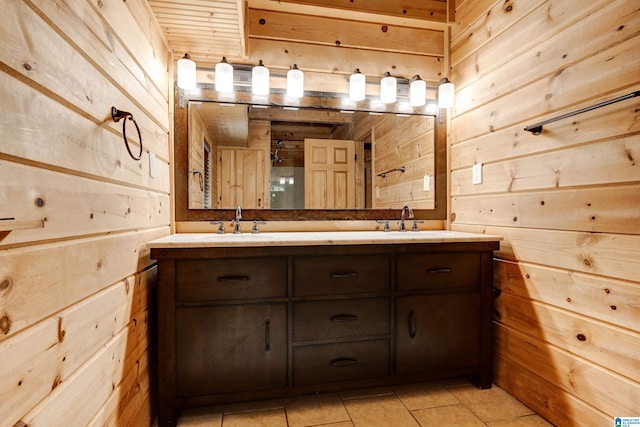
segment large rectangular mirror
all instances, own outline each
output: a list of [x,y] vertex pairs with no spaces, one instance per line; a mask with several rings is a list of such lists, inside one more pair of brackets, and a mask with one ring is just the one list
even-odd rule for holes
[[273,220],[318,220],[385,219],[395,218],[404,205],[410,205],[419,219],[444,219],[446,208],[444,167],[445,153],[443,117],[432,114],[385,112],[366,110],[339,110],[325,97],[314,105],[285,106],[280,103],[254,103],[236,99],[232,102],[209,99],[205,91],[189,100],[179,99],[183,108],[176,108],[175,134],[176,182],[176,217],[177,221],[230,219],[236,206],[242,206],[244,219]]

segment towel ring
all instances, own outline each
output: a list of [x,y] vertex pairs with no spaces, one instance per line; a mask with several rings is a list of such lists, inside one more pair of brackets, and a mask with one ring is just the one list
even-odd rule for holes
[[[131,158],[137,161],[141,159],[143,151],[143,147],[141,133],[139,127],[132,114],[129,112],[119,110],[114,106],[112,106],[111,113],[112,117],[115,122],[119,122],[121,119],[125,119],[123,122],[123,136],[126,148]],[[140,147],[140,151],[136,157],[131,150],[126,134],[126,120],[128,119],[133,122],[137,131],[139,140]]]

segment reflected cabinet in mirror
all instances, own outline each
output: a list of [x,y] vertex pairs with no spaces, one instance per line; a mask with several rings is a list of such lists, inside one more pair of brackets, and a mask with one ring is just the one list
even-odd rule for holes
[[233,219],[236,206],[242,206],[243,220],[306,220],[395,219],[404,205],[410,205],[417,219],[443,219],[446,211],[445,142],[444,117],[422,114],[402,114],[334,109],[325,98],[318,105],[291,107],[271,103],[258,105],[245,102],[217,102],[202,96],[190,100],[175,108],[176,221]]

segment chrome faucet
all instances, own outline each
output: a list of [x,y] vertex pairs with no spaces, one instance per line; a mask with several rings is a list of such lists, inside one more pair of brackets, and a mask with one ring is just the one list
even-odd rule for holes
[[401,217],[399,225],[399,230],[400,232],[404,232],[406,231],[405,224],[405,211],[408,212],[409,218],[413,218],[414,216],[413,212],[410,206],[406,205],[402,208],[401,215]]
[[237,204],[235,218],[233,221],[234,225],[234,229],[233,233],[236,234],[241,234],[240,224],[240,220],[242,217],[241,212],[242,214],[241,206]]

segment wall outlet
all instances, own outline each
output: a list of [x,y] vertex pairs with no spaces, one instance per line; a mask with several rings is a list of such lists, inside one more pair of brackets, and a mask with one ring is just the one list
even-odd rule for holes
[[482,163],[477,163],[473,165],[472,172],[472,184],[476,185],[477,184],[481,184],[482,182]]
[[431,176],[427,175],[423,177],[423,191],[427,192],[430,191],[430,177]]
[[154,153],[150,151],[149,152],[149,174],[151,178],[156,178],[156,157]]

